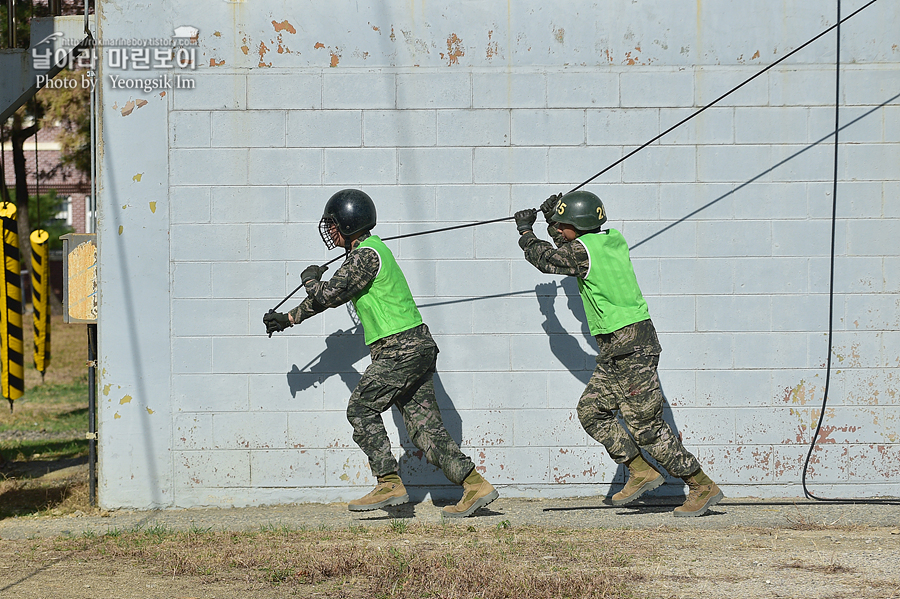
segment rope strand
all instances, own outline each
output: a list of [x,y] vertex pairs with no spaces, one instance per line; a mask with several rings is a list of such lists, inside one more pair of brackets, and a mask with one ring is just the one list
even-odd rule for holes
[[826,29],[800,46],[766,67],[741,83],[690,115],[630,152],[605,168],[570,191],[576,191],[648,146],[695,117],[777,65],[828,33],[873,4],[879,0],[871,0],[842,20],[840,18],[836,24]]

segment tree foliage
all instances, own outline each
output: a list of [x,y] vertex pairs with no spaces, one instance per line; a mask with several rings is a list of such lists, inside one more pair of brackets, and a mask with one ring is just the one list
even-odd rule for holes
[[[44,127],[53,126],[61,127],[57,139],[61,145],[61,160],[63,165],[71,166],[83,173],[90,175],[91,158],[90,149],[90,90],[85,86],[78,85],[71,88],[52,89],[47,87],[38,93],[38,100],[43,109],[42,123]],[[63,71],[57,77],[71,77],[80,81],[83,71]]]
[[62,249],[62,242],[59,238],[60,236],[75,231],[62,219],[56,217],[67,207],[65,198],[58,196],[56,190],[51,189],[46,193],[42,193],[39,197],[33,195],[29,197],[29,213],[31,217],[32,230],[43,229],[49,233],[49,246],[51,250]]

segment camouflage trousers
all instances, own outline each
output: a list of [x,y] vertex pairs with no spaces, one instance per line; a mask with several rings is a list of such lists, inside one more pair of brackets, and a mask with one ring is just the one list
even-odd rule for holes
[[[604,445],[612,459],[618,463],[624,463],[637,456],[642,448],[673,477],[688,477],[700,468],[699,462],[683,445],[662,417],[663,397],[657,373],[659,356],[637,352],[604,360],[598,359],[597,366],[580,399],[577,410],[581,424],[589,435]],[[628,429],[624,428],[616,416],[616,410],[620,413]]]
[[433,380],[436,366],[437,347],[425,345],[414,352],[399,356],[374,358],[351,395],[347,410],[347,417],[353,428],[353,439],[368,457],[371,469],[376,477],[398,471],[398,463],[391,451],[391,445],[383,423],[381,414],[395,404],[400,411],[410,439],[424,454],[428,462],[441,468],[447,478],[455,484],[461,484],[474,467],[474,463],[460,449],[445,428],[436,399]]

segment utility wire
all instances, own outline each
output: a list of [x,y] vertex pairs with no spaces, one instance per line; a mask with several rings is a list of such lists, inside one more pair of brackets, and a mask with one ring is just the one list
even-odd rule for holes
[[[464,224],[441,228],[382,238],[382,241],[386,241],[406,238],[435,233],[465,228],[511,220],[515,217],[503,217],[490,220]],[[271,310],[276,310],[295,294],[303,286],[302,284],[297,287],[286,297]],[[346,253],[333,258],[321,266],[327,266],[340,259],[346,256]]]
[[[804,464],[801,483],[806,497],[818,501],[849,503],[876,503],[897,504],[897,500],[883,499],[856,499],[824,498],[813,495],[808,489],[806,483],[808,467],[824,418],[830,386],[830,381],[833,345],[833,322],[836,225],[839,155],[840,107],[840,25],[879,0],[872,0],[841,20],[841,0],[837,0],[837,22],[803,44],[698,110],[630,152],[571,190],[576,191],[595,179],[690,120],[831,31],[836,29],[835,123],[834,146],[832,224],[830,262],[828,336],[825,386],[821,411]],[[388,237],[381,239],[385,241],[399,239],[511,220],[515,217],[504,217],[495,219]],[[298,291],[303,285],[301,284],[271,310],[276,310]],[[346,255],[344,254],[326,262],[323,266],[327,266]]]
[[[35,133],[34,155],[35,159],[35,192],[37,208],[38,226],[40,226],[40,184],[39,159],[38,155],[39,147],[38,140],[40,128]],[[34,120],[37,125],[38,119],[38,105],[35,93],[34,100]]]
[[838,498],[825,498],[816,496],[808,490],[806,482],[809,463],[816,446],[816,442],[824,419],[830,386],[832,363],[835,259],[839,154],[840,106],[841,102],[840,93],[840,27],[841,1],[837,0],[836,53],[835,92],[835,119],[832,203],[829,290],[828,331],[828,335],[825,384],[821,409],[817,425],[813,434],[809,450],[804,461],[801,483],[806,497],[817,501],[832,502],[877,503],[900,504],[897,500],[883,499],[856,499],[850,500]]
[[575,191],[587,184],[667,134],[687,122],[769,70],[806,47],[831,31],[839,27],[841,23],[848,20],[879,0],[871,0],[842,20],[838,19],[836,24],[826,29],[800,46],[758,72],[749,78],[690,115],[630,152],[605,168],[570,191]]
[[[843,19],[838,19],[837,23],[821,32],[781,58],[774,62],[695,112],[688,116],[614,162],[570,191],[576,191],[582,187],[674,130],[769,70],[814,42],[873,4],[879,0],[871,0]],[[430,230],[384,238],[381,240],[385,241],[434,233],[512,220],[513,216]],[[303,285],[301,284],[271,310],[276,310],[298,291]],[[327,262],[323,266],[329,265],[344,256],[339,256]]]

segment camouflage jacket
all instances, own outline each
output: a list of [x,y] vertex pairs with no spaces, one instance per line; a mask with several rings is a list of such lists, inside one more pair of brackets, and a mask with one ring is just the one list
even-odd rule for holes
[[[571,243],[562,236],[553,224],[549,224],[548,232],[556,245],[555,249],[550,242],[539,239],[532,231],[520,235],[518,243],[524,251],[526,260],[542,272],[549,274],[559,274],[583,278],[589,273],[590,261],[587,250],[582,243]],[[647,320],[632,324],[611,333],[595,336],[599,350],[598,361],[605,362],[615,357],[639,352],[645,355],[658,355],[662,352],[652,320]]]
[[[378,273],[380,261],[375,251],[359,251],[358,244],[370,236],[366,233],[354,241],[353,248],[347,255],[343,263],[328,281],[310,280],[305,286],[308,297],[289,312],[294,323],[297,324],[329,308],[338,307],[361,295],[375,278]],[[423,324],[413,328],[378,340],[370,346],[370,353],[373,360],[379,357],[395,358],[421,351],[426,345],[437,347],[426,325]]]

